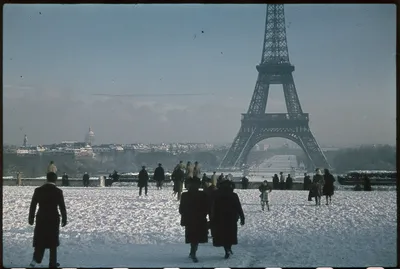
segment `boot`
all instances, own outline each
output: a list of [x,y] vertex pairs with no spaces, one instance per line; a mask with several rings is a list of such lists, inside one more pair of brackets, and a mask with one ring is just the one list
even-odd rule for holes
[[224,247],[225,253],[225,254],[224,258],[227,259],[230,257],[230,251],[229,247]]
[[196,258],[197,244],[191,244],[191,248],[189,256],[193,261],[193,262],[197,263],[198,261],[197,256]]

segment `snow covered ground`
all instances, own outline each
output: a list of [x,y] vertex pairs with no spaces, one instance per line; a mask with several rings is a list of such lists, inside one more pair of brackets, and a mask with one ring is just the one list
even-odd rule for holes
[[[233,247],[234,255],[228,260],[223,260],[223,248],[213,248],[211,243],[200,245],[198,253],[199,263],[195,264],[188,258],[189,246],[184,244],[184,229],[179,225],[178,202],[173,198],[171,188],[158,191],[150,188],[148,197],[138,197],[138,188],[134,187],[88,188],[63,188],[68,212],[69,224],[61,230],[58,254],[61,267],[224,267],[311,267],[328,266],[339,267],[396,266],[396,191],[366,192],[337,191],[333,198],[333,205],[316,207],[313,202],[307,202],[307,191],[273,191],[270,195],[271,212],[261,211],[258,198],[258,190],[236,190],[242,202],[246,218],[246,225],[238,228],[239,245]],[[33,250],[32,246],[33,226],[29,226],[27,222],[29,206],[34,187],[24,187],[4,186],[3,191],[3,262],[5,267],[26,267],[31,260]],[[46,252],[43,267],[48,264],[48,252]]]

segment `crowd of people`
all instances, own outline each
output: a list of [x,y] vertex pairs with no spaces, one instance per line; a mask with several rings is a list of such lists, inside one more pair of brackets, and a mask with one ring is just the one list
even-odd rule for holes
[[[245,218],[239,197],[234,191],[235,185],[230,176],[222,173],[218,176],[215,171],[209,178],[206,173],[201,174],[198,162],[193,165],[189,161],[185,166],[182,161],[174,168],[171,178],[174,184],[173,193],[179,202],[179,213],[181,217],[180,225],[185,228],[185,243],[190,244],[189,258],[198,263],[197,252],[199,244],[208,242],[210,237],[214,247],[224,247],[226,260],[233,254],[232,246],[238,244],[237,233],[237,223],[240,219],[240,225],[245,225]],[[49,267],[58,267],[57,258],[57,248],[59,244],[59,226],[64,227],[67,223],[67,214],[62,190],[56,187],[57,173],[57,168],[52,161],[47,168],[47,182],[43,186],[36,188],[31,203],[29,213],[29,224],[33,226],[37,205],[39,205],[33,239],[34,254],[30,267],[34,267],[42,261],[45,248],[50,249]],[[323,175],[320,169],[316,169],[312,181],[309,175],[304,174],[304,190],[308,190],[308,200],[315,198],[315,204],[320,205],[322,196],[326,196],[326,205],[331,204],[334,191],[335,178],[326,168]],[[270,210],[269,199],[269,193],[274,189],[291,189],[293,181],[289,174],[285,179],[282,171],[279,178],[276,173],[272,180],[272,187],[266,179],[258,188],[260,193],[259,197],[262,210]],[[144,187],[144,193],[147,197],[148,189],[149,175],[144,165],[138,175],[139,196],[141,196]],[[162,189],[166,177],[161,162],[154,172],[157,189]],[[89,176],[86,172],[83,177],[83,183],[85,187],[89,186]],[[65,172],[62,179],[62,186],[68,186],[68,176]],[[248,185],[248,178],[242,177],[242,188],[246,189]],[[109,177],[114,181],[118,181],[119,175],[115,172]],[[61,214],[61,221],[58,211],[59,207]],[[188,192],[183,192],[184,187]]]
[[[197,161],[193,167],[190,162],[184,168],[180,164],[175,168],[172,178],[174,182],[174,189],[180,202],[179,207],[179,213],[181,217],[180,225],[185,228],[185,243],[190,244],[189,257],[195,262],[199,262],[196,255],[199,244],[208,242],[210,233],[214,247],[224,247],[226,260],[233,254],[232,246],[238,244],[237,233],[237,223],[240,218],[240,225],[245,225],[245,218],[238,195],[234,192],[235,184],[227,177],[222,174],[217,178],[215,171],[211,178],[206,177],[200,180],[200,171]],[[64,200],[63,191],[56,186],[57,175],[54,163],[51,171],[47,171],[47,182],[43,186],[36,188],[30,204],[29,217],[29,224],[33,226],[36,215],[36,222],[33,241],[34,252],[32,261],[29,267],[34,267],[42,262],[45,249],[50,249],[49,268],[55,268],[61,266],[57,261],[57,248],[59,244],[59,226],[64,227],[67,223],[67,214]],[[147,185],[149,176],[144,165],[139,173],[138,187],[141,196],[143,187],[147,196]],[[154,174],[157,184],[157,188],[161,189],[165,173],[160,163]],[[188,192],[181,193],[184,185]],[[37,214],[35,214],[37,205],[40,205]],[[61,213],[61,221],[58,211],[59,209]],[[63,181],[69,180],[63,176]]]

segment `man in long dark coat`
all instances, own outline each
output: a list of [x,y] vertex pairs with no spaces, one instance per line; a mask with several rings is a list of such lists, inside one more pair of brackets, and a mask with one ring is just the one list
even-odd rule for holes
[[183,189],[183,184],[185,179],[185,175],[184,172],[181,167],[177,167],[172,174],[172,176],[171,176],[174,183],[173,189],[174,193],[174,195],[177,194],[177,198],[178,202],[181,198],[181,196]]
[[113,182],[118,182],[120,177],[120,176],[116,170],[114,170],[113,174],[109,177],[112,178],[112,182],[115,183]]
[[273,177],[273,189],[275,190],[279,189],[279,178],[277,174],[276,173]]
[[249,181],[247,177],[245,176],[243,176],[241,180],[242,184],[242,189],[248,189]]
[[89,175],[86,171],[83,176],[83,185],[84,187],[88,187],[89,185],[90,176]]
[[139,173],[138,178],[139,196],[141,196],[143,187],[145,188],[145,196],[147,196],[148,188],[148,186],[149,176],[145,166],[142,166],[142,170]]
[[161,163],[159,163],[157,168],[155,169],[154,174],[154,180],[155,180],[157,185],[157,189],[162,189],[162,185],[164,180],[165,180],[165,172],[163,168]]
[[209,209],[207,195],[204,191],[198,191],[201,184],[200,179],[194,177],[190,182],[188,191],[182,194],[181,200],[179,208],[179,212],[181,215],[181,226],[185,227],[185,244],[191,244],[190,252],[189,256],[194,262],[198,262],[196,255],[197,248],[199,243],[208,243],[208,230],[207,217]]
[[62,186],[69,186],[69,178],[67,174],[68,173],[64,173],[64,175],[62,177]]
[[238,195],[234,193],[229,180],[225,180],[220,183],[215,197],[211,215],[213,234],[213,246],[218,247],[223,246],[225,251],[225,258],[227,259],[232,253],[231,246],[238,244],[237,235],[237,222],[240,217],[240,224],[245,225],[245,218]]
[[334,185],[335,179],[328,169],[324,169],[324,178],[323,193],[326,197],[326,205],[328,205],[328,197],[329,199],[329,203],[331,203],[331,197],[333,196],[334,192]]
[[35,189],[30,206],[29,217],[29,224],[32,225],[34,224],[35,215],[37,204],[39,204],[39,209],[36,216],[36,223],[34,231],[33,244],[34,250],[33,259],[29,267],[33,267],[41,263],[43,258],[45,249],[49,247],[50,251],[49,267],[54,268],[60,266],[57,262],[57,248],[59,245],[59,235],[60,217],[58,209],[60,209],[61,217],[61,227],[64,227],[67,223],[67,214],[62,190],[56,187],[55,183],[57,179],[57,175],[53,172],[49,172],[47,175],[47,183],[42,186]]

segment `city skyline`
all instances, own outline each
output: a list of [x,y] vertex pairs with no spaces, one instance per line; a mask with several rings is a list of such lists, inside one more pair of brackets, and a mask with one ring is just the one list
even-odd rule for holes
[[[8,5],[4,6],[3,88],[4,92],[4,143],[21,145],[24,133],[28,135],[30,144],[41,144],[66,140],[82,140],[90,125],[96,134],[96,144],[117,143],[201,142],[220,143],[231,143],[240,126],[240,114],[247,111],[257,77],[256,65],[260,62],[265,21],[265,5],[95,5]],[[318,142],[324,145],[395,144],[396,139],[395,66],[395,5],[285,5],[287,33],[290,61],[295,66],[294,79],[303,111],[310,114],[310,127]],[[282,88],[271,88],[266,112],[285,112]],[[115,97],[93,96],[100,93],[109,94],[154,94],[183,93],[187,94],[212,93],[201,96],[161,96]]]

